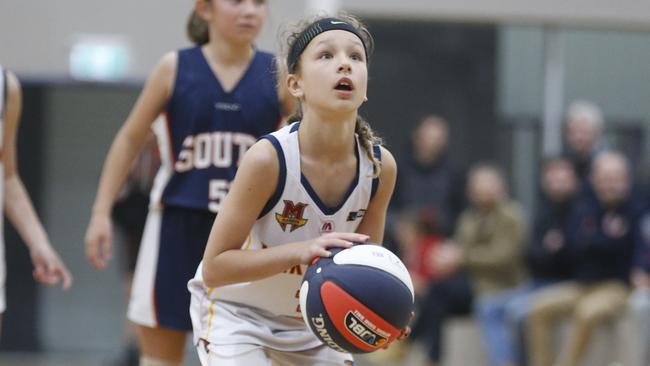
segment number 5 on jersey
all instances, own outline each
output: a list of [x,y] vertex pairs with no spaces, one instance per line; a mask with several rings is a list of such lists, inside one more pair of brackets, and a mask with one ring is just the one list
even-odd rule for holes
[[220,179],[214,179],[209,181],[209,203],[208,207],[211,212],[218,212],[229,190],[230,183],[226,180]]

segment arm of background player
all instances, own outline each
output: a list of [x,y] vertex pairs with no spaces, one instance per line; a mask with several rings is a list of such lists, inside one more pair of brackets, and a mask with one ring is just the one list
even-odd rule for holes
[[357,230],[358,233],[366,234],[370,237],[370,241],[376,243],[381,244],[383,240],[386,218],[387,209],[395,186],[397,171],[396,163],[394,158],[390,152],[381,146],[381,171],[379,179],[379,184],[376,192],[373,198],[368,205],[368,209],[363,218]]
[[176,52],[170,52],[163,57],[153,70],[129,115],[117,134],[112,144],[104,164],[95,201],[92,210],[91,220],[85,237],[87,258],[96,267],[102,269],[106,267],[112,251],[112,235],[111,210],[117,195],[128,174],[130,166],[142,148],[151,131],[151,125],[163,111],[173,89],[177,58]]
[[7,216],[29,249],[34,268],[33,275],[40,282],[52,285],[62,280],[62,288],[67,289],[72,285],[72,276],[50,243],[47,235],[36,213],[28,194],[18,173],[17,166],[17,157],[16,140],[22,105],[22,97],[20,85],[16,77],[11,73],[7,71],[7,101],[5,131],[3,138],[4,182],[4,209]]
[[212,228],[203,258],[203,280],[207,287],[217,287],[229,284],[256,280],[272,276],[296,265],[307,264],[316,256],[329,256],[328,247],[350,247],[353,241],[364,242],[368,236],[351,233],[330,233],[311,240],[289,243],[264,249],[241,250],[242,243],[244,243],[264,206],[273,195],[279,178],[279,163],[275,149],[268,140],[261,140],[251,147],[244,158]]

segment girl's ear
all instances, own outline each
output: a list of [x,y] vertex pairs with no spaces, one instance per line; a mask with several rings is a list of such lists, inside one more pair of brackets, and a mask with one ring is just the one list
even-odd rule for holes
[[304,92],[303,92],[299,78],[294,74],[289,74],[287,78],[287,87],[290,94],[296,98],[301,100],[304,96]]
[[212,17],[212,5],[210,1],[204,0],[195,0],[195,5],[194,10],[197,15],[205,21],[209,21]]

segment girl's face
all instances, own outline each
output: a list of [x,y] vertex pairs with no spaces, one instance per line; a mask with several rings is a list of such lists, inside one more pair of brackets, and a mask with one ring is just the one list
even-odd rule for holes
[[266,0],[210,0],[207,5],[207,23],[225,38],[240,43],[253,43],[260,31],[267,14]]
[[342,30],[334,30],[321,33],[312,40],[300,56],[298,76],[293,74],[289,76],[289,90],[302,101],[304,108],[326,109],[332,112],[348,113],[356,111],[366,99],[367,83],[367,65],[364,47],[360,39],[353,33]]

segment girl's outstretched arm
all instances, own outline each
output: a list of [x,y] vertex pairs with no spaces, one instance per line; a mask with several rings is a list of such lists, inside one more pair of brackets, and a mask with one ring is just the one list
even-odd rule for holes
[[64,289],[68,289],[72,283],[72,276],[58,254],[51,245],[48,236],[37,215],[27,191],[18,172],[17,165],[17,157],[16,140],[22,105],[22,94],[19,81],[12,72],[7,72],[7,106],[5,116],[5,129],[3,138],[4,186],[4,210],[7,216],[29,249],[32,262],[34,267],[33,274],[35,279],[42,283],[53,285],[60,282]]

